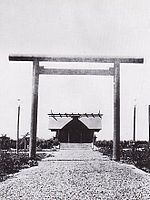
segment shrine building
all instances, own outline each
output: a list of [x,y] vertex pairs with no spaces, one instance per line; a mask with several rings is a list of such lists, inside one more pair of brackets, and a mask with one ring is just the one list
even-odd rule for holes
[[52,113],[47,115],[49,115],[49,130],[56,133],[56,137],[60,142],[65,143],[89,143],[93,141],[94,133],[99,132],[102,128],[102,124],[101,122],[102,118],[102,114],[98,113],[99,114],[86,114],[88,113],[82,114],[66,114],[68,113],[62,114],[54,114]]

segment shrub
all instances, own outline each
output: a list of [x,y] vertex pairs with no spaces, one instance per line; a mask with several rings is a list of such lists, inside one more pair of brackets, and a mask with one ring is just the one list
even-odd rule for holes
[[23,154],[19,154],[19,155],[11,153],[3,152],[1,152],[0,157],[0,172],[1,176],[3,173],[3,175],[13,173],[19,171],[19,170],[22,166],[23,165],[28,164],[29,159],[28,156],[29,155]]
[[45,158],[47,154],[37,154],[37,156],[35,160],[31,160],[28,155],[29,154],[21,153],[23,154],[19,154],[4,152],[2,151],[0,155],[0,181],[2,181],[6,179],[7,175],[14,173],[19,171],[20,169],[30,167],[39,165],[37,161],[39,161],[44,158]]
[[[150,151],[149,146],[147,141],[138,141],[134,143],[131,141],[121,141],[120,144],[120,150],[121,160],[129,164],[133,164],[137,167],[145,171],[150,172]],[[104,140],[105,141],[96,141],[95,145],[99,148],[99,151],[103,153],[105,155],[107,155],[112,158],[112,153],[113,143],[112,141],[108,141]]]

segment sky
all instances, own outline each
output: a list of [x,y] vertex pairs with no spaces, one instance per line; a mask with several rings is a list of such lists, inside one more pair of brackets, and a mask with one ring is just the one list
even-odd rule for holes
[[[127,140],[132,139],[133,131],[133,108],[135,104],[137,109],[136,122],[136,140],[148,140],[148,106],[150,103],[150,45],[150,0],[144,0],[81,0],[27,0],[23,1],[15,0],[0,0],[0,100],[0,134],[6,134],[12,138],[16,139],[17,119],[17,99],[21,99],[20,132],[20,137],[30,131],[31,100],[32,82],[32,62],[14,62],[8,60],[9,54],[25,54],[59,56],[106,56],[129,57],[140,57],[144,58],[144,64],[121,64],[121,85],[120,89],[121,97],[121,140]],[[99,109],[103,113],[102,126],[102,131],[97,135],[101,139],[113,139],[113,78],[100,76],[54,76],[40,75],[37,136],[41,138],[50,138],[52,135],[48,129],[48,114],[52,109],[54,113],[78,112],[81,113],[98,113]],[[110,64],[64,63],[41,63],[41,65],[54,68],[106,68],[113,66]]]

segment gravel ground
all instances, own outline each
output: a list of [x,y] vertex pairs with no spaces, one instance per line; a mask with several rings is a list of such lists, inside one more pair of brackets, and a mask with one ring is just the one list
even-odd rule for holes
[[27,169],[21,171],[5,181],[0,183],[0,199],[3,200],[7,199],[12,200],[44,200],[48,199],[57,200],[93,200],[98,199],[107,200],[111,200],[115,199],[120,200],[150,200],[150,175],[142,171],[137,169],[133,166],[119,163],[112,161],[98,152],[90,149],[82,149],[78,150],[76,149],[74,150],[61,150],[58,152],[54,152],[54,157],[50,157],[39,162],[39,166],[34,167]]

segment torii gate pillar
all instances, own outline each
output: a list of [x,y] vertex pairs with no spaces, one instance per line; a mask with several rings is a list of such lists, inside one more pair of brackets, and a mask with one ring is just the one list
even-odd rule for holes
[[120,159],[120,64],[119,62],[115,62],[114,65],[114,125],[113,142],[113,155],[112,159],[116,161],[119,161]]
[[39,78],[39,61],[35,60],[33,62],[33,68],[32,85],[32,96],[31,113],[31,117],[30,134],[30,138],[29,153],[29,157],[33,159],[36,157],[36,142],[37,122],[38,106],[38,94]]

